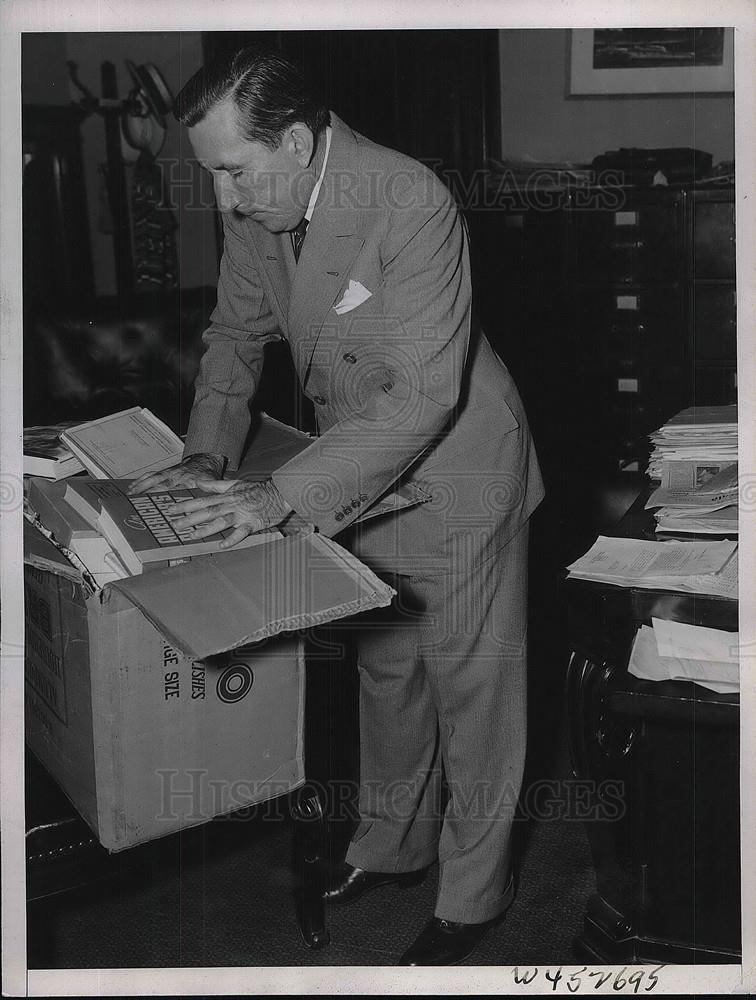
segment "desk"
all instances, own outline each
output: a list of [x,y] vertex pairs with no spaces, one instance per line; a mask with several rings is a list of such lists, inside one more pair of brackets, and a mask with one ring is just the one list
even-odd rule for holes
[[[643,682],[626,672],[634,634],[640,625],[654,617],[737,631],[738,602],[724,598],[618,587],[575,580],[565,582],[570,659],[566,686],[571,759],[575,778],[591,783],[585,822],[597,878],[597,892],[588,903],[583,932],[576,941],[576,950],[589,962],[739,963],[740,955],[739,775],[739,697],[719,694],[689,682]],[[611,534],[651,538],[654,519],[642,508],[649,493],[643,492]]]

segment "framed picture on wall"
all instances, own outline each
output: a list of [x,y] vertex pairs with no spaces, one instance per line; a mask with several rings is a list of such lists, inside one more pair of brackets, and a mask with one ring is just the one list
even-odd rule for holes
[[705,93],[732,92],[734,88],[734,41],[732,28],[709,28],[680,27],[676,28],[624,28],[571,30],[568,89],[569,96],[635,95],[673,93]]

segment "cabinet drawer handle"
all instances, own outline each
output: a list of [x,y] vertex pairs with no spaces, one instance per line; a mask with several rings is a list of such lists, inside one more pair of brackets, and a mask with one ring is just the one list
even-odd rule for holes
[[645,332],[646,328],[645,324],[639,323],[632,325],[621,325],[616,323],[611,325],[610,329],[610,333],[614,335],[629,334],[642,334]]
[[622,251],[633,250],[641,250],[646,248],[646,241],[642,239],[630,240],[614,240],[609,243],[609,248],[612,250]]

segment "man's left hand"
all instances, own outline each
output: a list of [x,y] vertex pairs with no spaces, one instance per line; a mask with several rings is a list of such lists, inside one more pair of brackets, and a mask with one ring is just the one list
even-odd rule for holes
[[218,495],[182,501],[173,505],[170,511],[171,516],[182,514],[174,522],[178,529],[193,528],[194,537],[200,539],[230,527],[234,529],[229,537],[219,544],[223,549],[235,545],[248,535],[280,523],[293,509],[285,500],[271,481],[250,483],[239,480],[221,480],[214,482],[203,482],[202,490]]

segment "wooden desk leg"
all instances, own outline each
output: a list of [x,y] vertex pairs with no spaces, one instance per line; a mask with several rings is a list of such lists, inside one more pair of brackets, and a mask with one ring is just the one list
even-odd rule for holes
[[322,861],[325,831],[324,813],[318,792],[312,788],[305,786],[296,795],[293,805],[293,814],[295,822],[296,853],[299,878],[298,921],[301,934],[308,948],[321,949],[330,942],[330,935],[326,927],[324,902],[322,896],[323,890]]
[[[573,773],[576,779],[593,784],[593,804],[597,812],[585,826],[596,874],[597,892],[588,901],[583,932],[573,944],[575,951],[581,958],[609,963],[637,960],[636,915],[641,912],[639,872],[633,856],[641,837],[637,831],[637,807],[633,809],[634,767],[632,752],[636,737],[635,728],[607,719],[605,700],[613,677],[619,670],[610,664],[594,661],[581,653],[572,652],[566,682],[569,746]],[[614,818],[611,809],[606,819],[598,818],[602,798],[601,786],[605,780],[622,789],[622,814]],[[618,803],[613,799],[610,805],[616,808]]]

